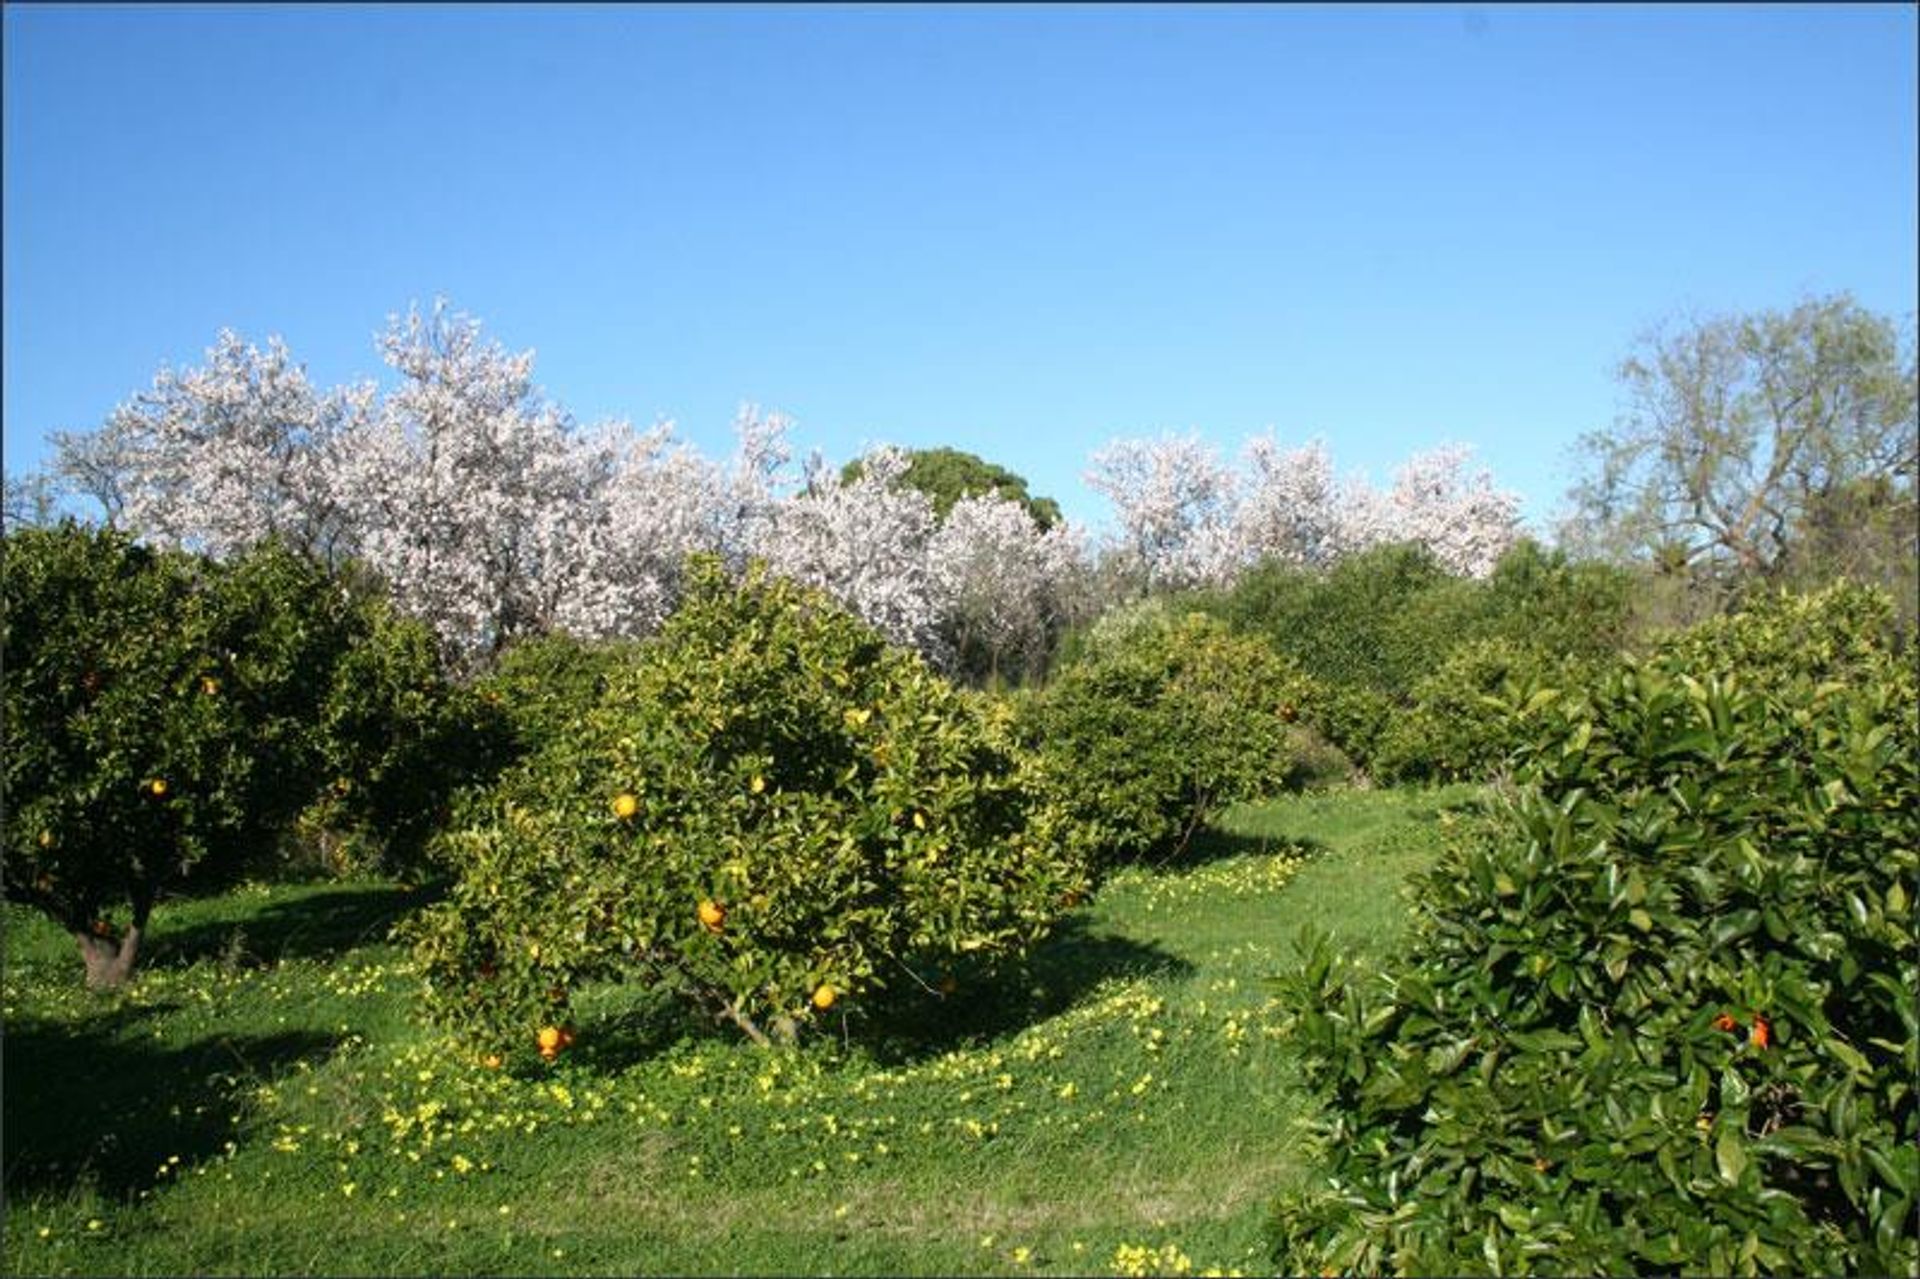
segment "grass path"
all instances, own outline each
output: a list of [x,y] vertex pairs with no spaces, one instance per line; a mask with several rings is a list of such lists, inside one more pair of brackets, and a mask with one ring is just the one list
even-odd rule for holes
[[1439,812],[1471,791],[1321,794],[1238,808],[1183,866],[1121,873],[1019,972],[973,978],[951,999],[924,1007],[909,1037],[767,1052],[691,1027],[648,997],[608,988],[581,998],[582,1043],[557,1069],[519,1079],[458,1057],[411,1019],[415,980],[384,930],[413,900],[387,883],[255,888],[157,913],[154,965],[119,997],[81,992],[69,942],[36,918],[7,910],[3,1097],[6,1273],[1060,1273],[1263,1270],[1266,1206],[1282,1183],[1304,1174],[1288,1136],[1304,1105],[1285,1046],[1268,1030],[1266,978],[1284,962],[1296,929],[1314,921],[1358,948],[1393,945],[1407,912],[1394,886],[1433,855]]

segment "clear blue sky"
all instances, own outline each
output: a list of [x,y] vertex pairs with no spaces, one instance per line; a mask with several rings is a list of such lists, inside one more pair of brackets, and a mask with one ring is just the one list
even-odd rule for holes
[[1415,449],[1463,439],[1543,518],[1568,485],[1571,441],[1614,415],[1613,365],[1645,324],[1684,306],[1711,312],[1788,305],[1806,293],[1849,289],[1864,306],[1902,316],[1916,308],[1916,7],[1772,7],[41,7],[5,7],[4,432],[8,468],[34,466],[50,429],[93,426],[166,363],[195,364],[223,325],[259,342],[278,332],[323,386],[381,372],[372,339],[387,314],[443,294],[513,349],[536,348],[538,382],[581,419],[670,417],[709,455],[729,451],[733,409],[746,398],[794,415],[800,442],[841,460],[869,442],[963,446],[1019,471],[1084,521],[1107,514],[1079,479],[1090,451],[1109,437],[1194,428],[1224,447],[1270,425],[1292,442],[1324,435],[1340,467],[1384,472]]

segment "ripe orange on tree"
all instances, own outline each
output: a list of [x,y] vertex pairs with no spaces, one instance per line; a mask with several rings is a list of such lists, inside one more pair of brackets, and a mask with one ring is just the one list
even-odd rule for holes
[[716,934],[721,931],[726,917],[726,910],[724,906],[710,899],[700,901],[697,910],[698,917],[701,923],[708,931]]
[[637,797],[629,792],[622,792],[614,797],[611,803],[612,810],[616,817],[622,820],[630,819],[637,810]]
[[825,1011],[831,1008],[836,1001],[838,993],[831,984],[823,984],[814,991],[812,998],[813,1005],[817,1010]]

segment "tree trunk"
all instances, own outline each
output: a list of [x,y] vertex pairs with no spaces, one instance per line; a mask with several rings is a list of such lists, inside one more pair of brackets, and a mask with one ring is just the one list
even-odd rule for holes
[[74,932],[85,967],[86,986],[93,990],[108,990],[120,988],[130,976],[136,962],[142,929],[131,927],[117,939],[114,935],[97,936],[89,932],[78,931]]
[[73,929],[85,968],[85,982],[88,989],[100,991],[117,989],[124,985],[131,975],[137,961],[141,942],[149,916],[151,903],[143,900],[135,900],[132,920],[124,934],[117,936],[109,929],[103,935],[89,929]]

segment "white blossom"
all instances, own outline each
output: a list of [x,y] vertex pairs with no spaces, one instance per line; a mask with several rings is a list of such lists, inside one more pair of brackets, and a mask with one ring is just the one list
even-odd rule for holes
[[1023,504],[991,493],[960,498],[935,530],[927,548],[933,594],[948,647],[956,654],[985,653],[989,675],[1029,672],[1041,664],[1059,627],[1066,622],[1071,598],[1085,565],[1082,534],[1064,520],[1043,531]]
[[477,321],[448,314],[442,302],[427,319],[415,311],[392,321],[381,342],[384,357],[404,380],[362,424],[341,439],[330,478],[361,558],[387,581],[402,606],[431,623],[449,650],[471,663],[498,649],[515,637],[552,627],[571,576],[572,561],[598,521],[590,500],[597,471],[594,449],[579,444],[565,415],[539,397],[531,382],[532,352],[513,355],[482,341]]
[[772,505],[770,517],[754,527],[750,552],[767,562],[774,572],[822,589],[893,642],[917,649],[939,662],[946,659],[928,561],[928,546],[936,523],[930,498],[917,490],[895,483],[908,464],[903,452],[883,447],[867,454],[861,476],[849,484],[815,458],[810,461],[804,490]]
[[373,392],[364,386],[319,397],[280,339],[272,339],[264,352],[223,330],[207,353],[206,367],[183,371],[161,369],[149,390],[116,408],[99,432],[59,440],[60,470],[101,499],[110,517],[151,541],[222,557],[272,536],[329,557],[340,533],[325,469],[342,433],[352,430],[365,415]]

